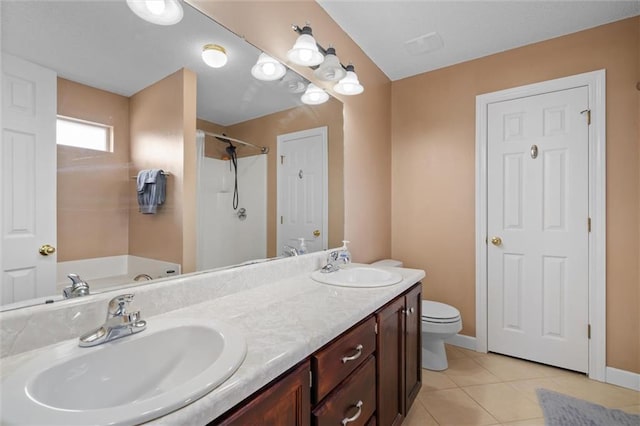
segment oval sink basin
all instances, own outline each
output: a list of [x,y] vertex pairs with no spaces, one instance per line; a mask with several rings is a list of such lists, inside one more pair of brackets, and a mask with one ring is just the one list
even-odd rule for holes
[[401,274],[397,272],[369,266],[351,266],[347,265],[337,271],[328,273],[323,273],[320,271],[316,271],[311,274],[311,278],[316,281],[322,283],[337,286],[363,288],[382,287],[396,284],[402,281],[403,278]]
[[138,424],[161,416],[195,401],[228,379],[241,366],[246,354],[246,342],[239,330],[226,324],[210,321],[160,319],[148,321],[147,329],[143,332],[90,348],[79,348],[76,339],[43,353],[7,376],[2,384],[1,407],[1,424],[89,425],[106,424],[112,425]]

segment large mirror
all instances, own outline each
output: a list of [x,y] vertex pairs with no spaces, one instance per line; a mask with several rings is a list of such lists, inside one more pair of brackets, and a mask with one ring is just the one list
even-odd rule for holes
[[[300,91],[307,82],[289,69],[281,80],[268,82],[254,79],[250,73],[261,51],[184,2],[184,17],[178,24],[165,26],[148,23],[132,13],[125,1],[44,1],[1,2],[3,90],[2,190],[3,218],[1,305],[3,309],[61,300],[62,289],[70,283],[67,274],[77,274],[90,285],[91,294],[120,286],[154,284],[158,279],[295,253],[302,237],[309,252],[339,245],[343,235],[343,105],[334,98],[319,106],[302,105]],[[26,110],[33,94],[47,93],[53,106],[30,148],[25,150],[19,127],[10,108]],[[229,61],[223,68],[211,68],[202,61],[201,52],[205,44],[223,45]],[[141,196],[151,187],[154,208],[146,212]],[[30,71],[44,70],[40,81],[32,84]]]

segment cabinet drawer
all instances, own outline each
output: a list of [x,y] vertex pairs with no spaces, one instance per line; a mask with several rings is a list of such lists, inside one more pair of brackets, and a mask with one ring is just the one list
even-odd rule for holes
[[312,368],[314,379],[312,394],[314,403],[320,402],[331,390],[367,359],[370,354],[374,352],[376,343],[375,332],[375,318],[371,317],[319,351],[312,356]]
[[[334,391],[329,395],[323,403],[312,412],[312,418],[314,426],[334,426],[338,425],[353,426],[359,426],[366,425],[375,411],[376,397],[375,357],[371,354],[363,364]],[[346,422],[347,418],[352,420]]]

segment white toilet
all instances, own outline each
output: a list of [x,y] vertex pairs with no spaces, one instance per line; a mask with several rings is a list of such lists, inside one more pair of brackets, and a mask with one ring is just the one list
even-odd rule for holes
[[422,367],[426,369],[440,371],[448,368],[448,364],[445,350],[444,341],[460,332],[462,328],[462,321],[459,310],[449,305],[434,301],[422,300]]
[[[462,320],[458,309],[443,303],[426,300],[422,300],[422,368],[439,371],[447,369],[448,365],[444,343],[444,341],[460,332],[462,328]],[[371,265],[383,266],[402,267],[404,264],[400,261],[389,259],[379,261],[375,262]]]

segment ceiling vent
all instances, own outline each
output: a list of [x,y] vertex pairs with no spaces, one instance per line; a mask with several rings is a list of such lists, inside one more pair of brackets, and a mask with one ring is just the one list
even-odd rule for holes
[[406,51],[411,55],[419,55],[434,51],[442,48],[444,44],[442,39],[440,35],[436,32],[432,32],[427,34],[426,34],[404,42],[404,46]]

